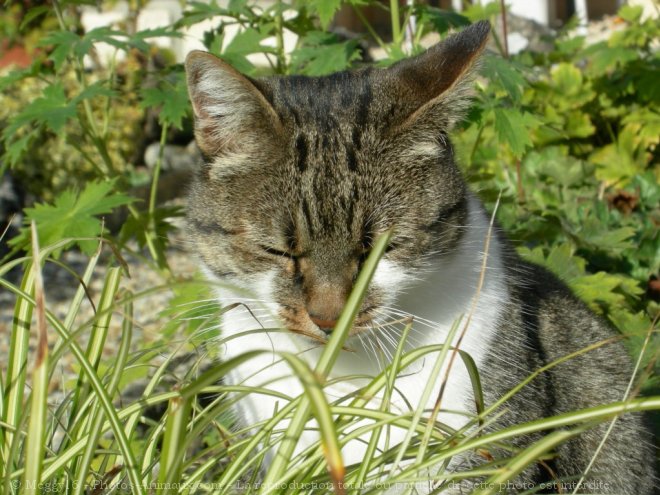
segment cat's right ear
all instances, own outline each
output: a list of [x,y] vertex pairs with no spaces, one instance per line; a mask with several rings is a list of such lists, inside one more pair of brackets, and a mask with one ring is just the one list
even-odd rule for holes
[[185,65],[189,95],[192,104],[195,120],[195,136],[200,150],[208,157],[214,157],[224,154],[248,153],[263,146],[260,141],[281,131],[281,126],[278,116],[270,104],[249,78],[243,75],[225,62],[209,53],[194,50],[186,58]]
[[439,125],[447,132],[461,117],[468,104],[472,77],[476,63],[485,47],[489,36],[490,26],[487,21],[480,21],[436,44],[420,55],[400,61],[387,69],[387,74],[391,77],[390,82],[396,89],[397,98],[406,111],[406,118],[400,128],[405,128],[414,125],[421,127],[427,126],[432,130]]

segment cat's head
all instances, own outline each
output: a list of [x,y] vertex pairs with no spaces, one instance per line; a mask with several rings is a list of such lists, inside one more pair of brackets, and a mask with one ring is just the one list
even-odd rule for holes
[[322,338],[332,329],[376,236],[391,228],[394,235],[367,294],[353,333],[368,327],[380,308],[392,303],[394,296],[431,256],[449,255],[460,239],[467,212],[466,188],[452,157],[448,133],[465,109],[471,71],[488,38],[489,24],[480,21],[419,55],[384,69],[367,68],[320,77],[271,77],[252,80],[210,54],[195,51],[185,60],[189,91],[194,110],[196,141],[206,160],[193,183],[188,205],[189,233],[207,270],[222,279],[252,289],[278,304],[281,318],[292,331]]

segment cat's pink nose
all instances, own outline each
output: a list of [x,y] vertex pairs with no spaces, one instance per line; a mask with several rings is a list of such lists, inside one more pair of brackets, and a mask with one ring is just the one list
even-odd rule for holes
[[329,334],[334,328],[336,326],[337,320],[333,320],[323,319],[319,318],[314,315],[310,314],[309,316],[312,322],[320,328],[324,333]]

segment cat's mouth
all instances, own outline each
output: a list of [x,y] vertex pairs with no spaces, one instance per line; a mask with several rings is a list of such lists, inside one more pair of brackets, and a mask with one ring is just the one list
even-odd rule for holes
[[[322,343],[326,343],[334,332],[337,320],[320,319],[310,315],[306,310],[287,307],[280,310],[280,317],[290,332],[306,337],[316,342]],[[371,330],[375,323],[375,316],[374,314],[376,307],[372,306],[364,309],[359,312],[348,334],[349,338]]]

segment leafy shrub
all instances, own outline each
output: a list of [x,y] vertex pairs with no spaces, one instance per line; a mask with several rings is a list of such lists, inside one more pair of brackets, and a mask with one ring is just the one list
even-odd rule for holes
[[[197,377],[198,362],[177,377],[184,389],[158,391],[178,350],[217,335],[220,311],[204,283],[177,279],[168,268],[165,255],[172,218],[180,211],[156,205],[159,164],[154,169],[148,203],[137,202],[127,192],[132,184],[131,142],[145,111],[158,111],[163,146],[171,128],[185,126],[189,109],[181,66],[156,71],[150,63],[150,37],[179,36],[183,28],[217,15],[225,20],[205,34],[205,47],[249,74],[280,73],[324,74],[362,64],[358,40],[344,39],[325,31],[342,2],[318,0],[260,7],[243,0],[231,0],[227,6],[191,2],[174,28],[138,32],[103,28],[80,34],[76,8],[85,1],[53,2],[54,14],[45,5],[19,13],[40,50],[31,68],[10,73],[0,79],[4,97],[0,104],[4,164],[23,177],[40,179],[34,190],[50,204],[38,204],[26,211],[26,227],[11,243],[29,255],[0,265],[0,284],[17,297],[7,370],[0,382],[2,421],[0,425],[0,492],[17,493],[20,480],[46,480],[47,486],[82,494],[86,483],[104,484],[127,479],[132,493],[146,493],[150,482],[189,482],[194,492],[214,490],[217,479],[228,492],[236,482],[256,475],[265,452],[252,449],[260,440],[286,450],[292,446],[282,441],[284,409],[255,436],[252,430],[230,431],[228,387],[212,385],[237,362],[225,363]],[[647,287],[660,268],[658,137],[658,53],[652,48],[659,31],[658,20],[641,21],[639,10],[625,7],[619,12],[623,25],[605,42],[585,47],[584,39],[560,35],[549,53],[524,53],[510,58],[490,53],[485,59],[473,109],[454,136],[456,152],[469,180],[491,208],[499,196],[498,218],[524,257],[544,265],[564,279],[593,309],[608,318],[627,337],[636,358],[646,348],[646,393],[658,388],[654,366],[659,347],[655,333],[649,345],[644,339],[657,325],[658,306]],[[338,441],[360,421],[360,400],[347,403],[353,414],[328,404],[312,385],[309,395],[292,402],[287,436],[296,438],[312,411],[323,430],[324,447],[303,454],[290,466],[277,462],[266,477],[271,481],[293,480],[326,486],[342,479],[342,466],[337,463]],[[424,33],[447,33],[448,29],[499,14],[499,2],[473,6],[460,15],[418,4],[411,10],[391,1],[392,41],[384,42],[369,25],[370,34],[386,55],[383,66],[420,50]],[[119,263],[131,239],[147,249],[165,283],[134,294],[119,287],[124,272],[118,267],[108,268],[93,319],[80,323],[78,312],[100,258],[95,244],[101,234],[114,247]],[[39,266],[75,245],[89,255],[89,264],[63,322],[44,308]],[[440,435],[432,422],[378,412],[379,429],[397,422],[423,433],[413,437],[415,451],[427,457],[448,456],[474,446],[475,439],[461,434]],[[161,291],[174,294],[170,306],[161,312],[162,340],[151,349],[133,351],[133,303]],[[579,421],[604,421],[626,410],[659,410],[660,399],[651,396],[564,417],[566,429],[549,434],[540,446],[546,450],[580,429]],[[81,373],[72,394],[53,412],[46,408],[46,387],[63,354],[74,354]],[[83,59],[102,40],[127,53],[127,68],[116,65],[90,73],[83,69]],[[323,366],[316,371],[288,356],[296,373],[308,383],[319,384],[314,373],[324,373],[340,349],[350,323],[346,317],[324,351]],[[113,402],[126,382],[145,373],[159,353],[165,354],[140,399],[119,405]],[[99,216],[121,205],[128,207],[130,215],[118,237],[103,231]],[[363,466],[347,470],[345,480],[352,483],[368,482],[367,471],[388,455],[400,458],[406,453],[393,451],[380,458],[373,452]],[[123,331],[118,353],[105,362],[102,355],[110,322],[120,320]],[[440,350],[418,349],[416,356],[398,355],[379,386],[392,387],[389,377],[403,368],[403,362]],[[505,482],[517,472],[489,464],[480,474],[497,483]],[[28,365],[28,345],[33,313],[37,315],[38,359]],[[170,404],[166,420],[153,422],[143,416],[147,405]],[[27,268],[19,288],[3,277],[19,263]],[[299,42],[290,54],[284,50],[283,30],[297,33]],[[401,482],[419,476],[413,464],[388,479]],[[60,338],[53,349],[45,345],[46,320]],[[250,61],[253,54],[265,54],[271,60],[269,69],[258,68]],[[514,452],[515,467],[536,460],[532,452]],[[191,399],[201,391],[219,395],[203,406]],[[229,25],[241,25],[242,32],[229,42],[225,32]],[[414,12],[417,29],[407,38],[405,23]],[[481,452],[486,455],[494,438],[479,437]],[[182,328],[191,337],[176,344],[173,340]],[[359,290],[348,304],[349,312],[356,310]],[[511,439],[527,426],[501,433]],[[24,396],[26,382],[33,387],[29,403]],[[370,2],[353,0],[345,2],[355,8]],[[348,418],[345,422],[332,422],[332,414]],[[144,423],[147,433],[139,434],[137,424]],[[364,265],[373,270],[374,256]]]
[[637,351],[660,308],[646,293],[650,282],[660,271],[660,194],[658,156],[660,129],[658,88],[650,82],[658,76],[658,54],[651,46],[660,33],[658,20],[640,21],[641,8],[623,7],[619,14],[625,24],[606,41],[586,47],[583,38],[558,37],[551,52],[544,54],[523,53],[508,63],[498,58],[486,60],[484,71],[489,83],[481,86],[473,119],[456,136],[463,165],[482,196],[493,201],[501,191],[503,205],[498,216],[504,228],[519,245],[519,252],[529,260],[546,266],[566,281],[595,311],[604,314],[626,336]]

